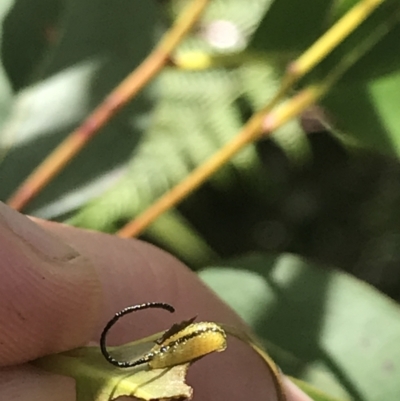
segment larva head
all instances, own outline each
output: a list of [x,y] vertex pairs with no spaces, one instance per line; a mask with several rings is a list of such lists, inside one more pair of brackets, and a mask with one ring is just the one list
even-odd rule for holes
[[164,368],[186,363],[206,355],[212,352],[220,352],[226,349],[226,333],[221,327],[214,323],[208,322],[192,323],[180,331],[169,337],[165,341],[160,344],[156,344],[150,352],[153,358],[149,361],[150,368]]

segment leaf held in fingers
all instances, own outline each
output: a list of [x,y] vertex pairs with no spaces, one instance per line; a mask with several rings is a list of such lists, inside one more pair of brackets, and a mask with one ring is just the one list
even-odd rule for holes
[[[77,401],[110,401],[122,396],[128,396],[143,400],[191,399],[193,389],[185,383],[185,378],[189,364],[185,364],[163,369],[149,369],[146,364],[135,368],[121,369],[110,364],[105,360],[98,347],[84,347],[75,350],[42,358],[34,362],[35,365],[52,372],[73,377],[76,381]],[[110,347],[113,353],[121,355],[125,358],[135,358],[147,351],[153,345],[150,341],[156,340],[162,334],[158,334],[147,338],[117,347]]]

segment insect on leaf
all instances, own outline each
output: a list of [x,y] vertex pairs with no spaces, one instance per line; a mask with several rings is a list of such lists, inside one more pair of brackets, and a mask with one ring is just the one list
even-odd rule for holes
[[192,324],[196,318],[196,316],[192,318],[185,321],[180,322],[182,323],[177,323],[175,324],[169,329],[158,339],[156,341],[157,344],[161,344],[166,340],[175,334]]
[[[84,347],[75,350],[45,357],[33,362],[38,366],[49,371],[73,377],[76,381],[77,401],[111,401],[123,396],[135,397],[135,399],[147,400],[190,399],[194,390],[184,382],[189,364],[185,364],[163,369],[149,369],[147,365],[142,365],[136,368],[120,369],[112,365],[105,360],[98,347]],[[135,358],[148,351],[160,335],[160,333],[147,338],[117,347],[109,347],[114,353]]]

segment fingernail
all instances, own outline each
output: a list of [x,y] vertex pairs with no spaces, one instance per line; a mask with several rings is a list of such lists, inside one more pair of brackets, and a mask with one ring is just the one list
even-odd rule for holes
[[43,254],[48,258],[53,260],[66,261],[73,259],[79,256],[78,252],[70,246],[52,234],[46,231],[23,215],[17,212],[0,202],[0,222],[7,226],[14,234],[33,249]]

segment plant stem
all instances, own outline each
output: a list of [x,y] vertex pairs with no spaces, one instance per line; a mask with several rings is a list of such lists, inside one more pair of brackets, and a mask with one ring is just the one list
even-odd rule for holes
[[387,0],[362,0],[354,6],[306,51],[297,59],[289,65],[288,74],[292,76],[295,81],[302,77],[321,61],[361,24],[379,5]]
[[42,190],[78,153],[95,135],[106,123],[152,79],[157,75],[169,60],[171,54],[198,20],[210,0],[193,0],[189,6],[182,12],[171,29],[166,33],[152,53],[129,75],[117,86],[80,126],[69,135],[26,179],[9,199],[7,203],[16,210],[20,210]]
[[381,40],[400,19],[400,8],[393,13],[390,21],[383,21],[375,27],[374,31],[364,39],[354,51],[344,56],[339,62],[328,74],[323,81],[308,86],[282,105],[275,107],[284,94],[284,89],[289,85],[289,81],[284,82],[272,100],[261,110],[253,115],[237,136],[228,143],[213,156],[193,171],[189,176],[160,198],[140,215],[116,233],[121,237],[132,237],[138,235],[160,215],[170,208],[176,205],[197,188],[241,150],[244,146],[270,134],[301,113],[324,96],[349,68]]

